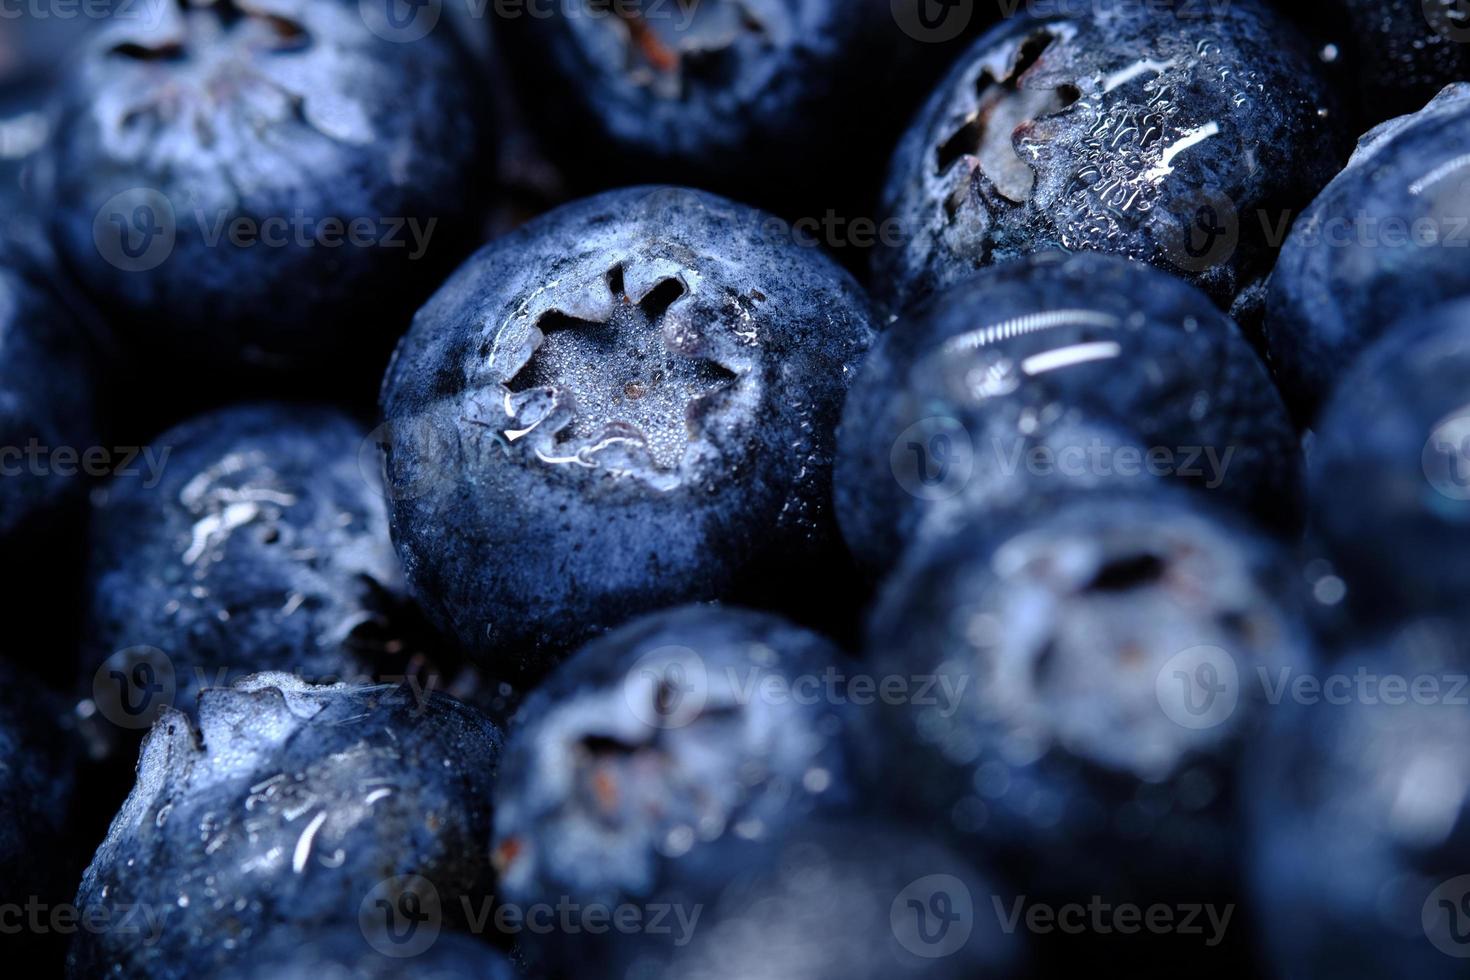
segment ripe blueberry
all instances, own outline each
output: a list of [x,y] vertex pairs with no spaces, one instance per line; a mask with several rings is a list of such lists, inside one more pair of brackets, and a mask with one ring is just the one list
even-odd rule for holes
[[1470,241],[1470,183],[1464,175],[1466,146],[1470,143],[1470,83],[1449,86],[1420,112],[1382,124],[1364,136],[1349,164],[1295,222],[1270,281],[1266,326],[1270,358],[1282,388],[1301,418],[1308,421],[1355,357],[1397,318],[1470,294],[1470,268],[1463,259]]
[[651,895],[671,874],[670,866],[726,837],[757,838],[777,834],[815,814],[854,805],[849,745],[861,713],[849,698],[823,696],[829,678],[843,674],[843,657],[827,640],[774,616],[732,608],[689,606],[637,619],[582,648],[533,693],[516,717],[497,785],[495,854],[505,896],[523,904],[569,897],[576,902],[613,902]]
[[1244,762],[1242,797],[1248,817],[1250,898],[1266,954],[1281,975],[1300,978],[1461,977],[1470,944],[1466,915],[1470,893],[1470,760],[1464,751],[1470,728],[1465,699],[1467,653],[1463,624],[1425,621],[1359,639],[1320,682],[1286,701]]
[[1309,464],[1312,523],[1350,587],[1350,610],[1360,621],[1397,619],[1425,613],[1459,611],[1470,588],[1470,572],[1459,558],[1470,543],[1470,393],[1470,301],[1463,300],[1405,318],[1365,353],[1344,377],[1321,416]]
[[816,251],[766,236],[766,215],[708,194],[671,188],[634,188],[570,204],[483,248],[420,310],[384,381],[385,444],[394,537],[415,595],[435,620],[473,653],[502,667],[533,672],[592,635],[637,615],[687,600],[773,595],[815,566],[831,577],[830,463],[841,398],[874,329],[869,303],[853,280]]
[[903,244],[874,252],[873,278],[880,297],[899,309],[956,282],[979,267],[1048,248],[1106,251],[1158,265],[1192,280],[1223,306],[1269,271],[1273,251],[1257,215],[1303,206],[1330,177],[1338,161],[1335,106],[1311,55],[1289,27],[1253,0],[1215,6],[1114,3],[1104,1],[1014,16],[976,42],[934,93],[893,157],[881,210],[904,229]]
[[85,286],[118,313],[141,348],[211,374],[293,372],[330,363],[335,367],[393,335],[439,274],[434,259],[454,261],[457,240],[474,232],[476,175],[480,158],[474,77],[448,30],[406,44],[375,34],[358,3],[347,0],[181,0],[149,8],[156,16],[116,17],[89,39],[58,99],[56,129],[46,167],[53,226],[59,250]]
[[1037,512],[1072,490],[1167,479],[1201,487],[1277,525],[1290,525],[1296,519],[1300,463],[1294,431],[1265,369],[1237,329],[1204,295],[1164,273],[1112,256],[1048,253],[989,269],[906,316],[878,339],[846,402],[834,478],[838,518],[848,544],[872,572],[890,567],[927,518],[960,513],[1002,515],[1017,509]]
[[[170,708],[146,738],[138,765],[138,780],[83,877],[76,905],[100,910],[112,927],[78,932],[67,961],[71,977],[148,976],[163,980],[204,975],[248,957],[274,934],[303,939],[325,924],[372,914],[377,903],[453,927],[488,891],[489,793],[502,738],[498,730],[474,710],[443,694],[418,694],[407,686],[311,686],[286,674],[260,674],[201,695],[197,730],[189,718]],[[127,910],[155,915],[130,930],[119,927]]]
[[[141,666],[168,685],[149,706],[142,725],[168,703],[192,715],[199,690],[264,670],[288,671],[311,680],[361,679],[403,669],[415,619],[389,535],[376,467],[362,464],[365,442],[361,428],[336,410],[260,403],[203,415],[161,435],[127,475],[117,475],[99,496],[93,519],[83,677],[89,686],[103,669],[125,677]],[[148,692],[115,692],[137,704]],[[103,709],[106,720],[127,725],[127,720]]]
[[1094,495],[996,536],[973,526],[916,546],[887,586],[870,626],[868,647],[874,672],[937,677],[941,699],[888,706],[877,715],[887,735],[871,774],[896,800],[967,835],[1026,888],[1051,894],[1150,897],[1227,894],[1235,862],[1234,785],[1242,740],[1261,723],[1268,703],[1258,675],[1311,667],[1288,581],[1274,549],[1238,527],[1188,506],[1192,498],[1157,491],[1149,496]]

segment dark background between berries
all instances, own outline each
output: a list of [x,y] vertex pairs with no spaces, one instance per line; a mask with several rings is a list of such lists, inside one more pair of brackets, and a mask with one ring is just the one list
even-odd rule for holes
[[[1470,957],[1470,703],[1310,698],[1277,678],[1464,678],[1470,654],[1470,16],[1461,0],[362,0],[30,0],[0,12],[0,945],[27,976],[87,978],[918,978],[1124,976],[1453,977]],[[1055,930],[1005,918],[1015,900],[1054,910],[1093,901],[1231,910],[1217,943],[1173,928]],[[501,913],[554,903],[701,910],[690,935],[506,928]],[[292,216],[434,228],[416,256],[386,244],[237,243],[210,232]],[[158,910],[157,938],[26,918],[42,909]],[[956,685],[951,700],[857,704],[846,682],[868,678]],[[1219,473],[1120,469],[1159,450],[1229,452]],[[1083,472],[1056,465],[1086,448]]]

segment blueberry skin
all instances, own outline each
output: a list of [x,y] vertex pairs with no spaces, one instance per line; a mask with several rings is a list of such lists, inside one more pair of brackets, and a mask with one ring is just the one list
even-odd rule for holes
[[[846,541],[865,567],[876,574],[892,566],[925,522],[987,513],[1002,521],[1022,512],[1039,513],[1074,491],[1158,482],[1192,484],[1277,526],[1289,527],[1298,519],[1301,463],[1294,429],[1267,372],[1238,330],[1204,295],[1161,271],[1111,256],[1051,252],[988,269],[907,315],[880,337],[854,384],[844,410],[834,477],[836,510]],[[1149,449],[1169,450],[1172,462],[1159,455],[1152,473],[1145,465]],[[1101,446],[1107,455],[1083,456],[1073,465],[1067,461]]]
[[0,902],[23,904],[33,895],[47,904],[66,900],[80,861],[68,861],[71,844],[67,834],[72,822],[80,751],[71,734],[62,728],[67,707],[33,677],[8,664],[0,663],[0,760],[0,814]]
[[[755,841],[727,838],[702,861],[689,863],[655,900],[672,908],[668,935],[619,936],[584,964],[583,974],[646,980],[712,980],[733,976],[799,978],[814,980],[876,980],[898,976],[928,979],[1025,976],[1028,953],[1015,932],[1005,932],[992,902],[1010,898],[1002,883],[935,839],[871,819],[811,822],[786,834]],[[694,926],[684,936],[679,915]]]
[[[200,690],[264,670],[280,670],[316,681],[373,678],[403,665],[415,618],[388,531],[387,514],[376,469],[376,448],[356,423],[335,409],[261,402],[202,415],[160,436],[130,474],[116,476],[100,495],[93,513],[87,591],[89,604],[81,676],[108,721],[145,725],[169,704],[192,716]],[[138,715],[118,716],[124,703],[138,704],[142,689],[123,692],[107,681],[115,670],[124,678],[142,666],[165,688]],[[120,746],[125,729],[106,730]]]
[[[684,858],[725,838],[776,835],[816,814],[837,812],[855,804],[851,749],[863,712],[851,699],[822,697],[826,677],[851,675],[845,659],[828,640],[770,614],[716,606],[687,606],[638,619],[584,646],[532,693],[514,720],[496,791],[496,861],[506,899],[525,904],[568,898],[579,903],[615,903],[652,894]],[[790,693],[786,696],[764,694],[768,688]]]
[[[58,249],[84,285],[118,314],[134,344],[218,381],[241,373],[252,379],[329,365],[337,371],[357,352],[385,345],[474,233],[482,137],[472,68],[446,29],[409,44],[374,32],[358,3],[347,0],[190,0],[160,5],[155,16],[117,17],[88,41],[58,97],[55,132],[45,171]],[[427,256],[420,258],[405,222],[412,217],[423,231],[433,219]],[[259,231],[253,245],[240,244],[231,224],[244,219]],[[373,233],[349,242],[345,227],[359,218],[373,222]],[[343,224],[335,233],[316,224],[336,218]],[[315,375],[317,388],[333,376]]]
[[20,251],[21,246],[9,239],[0,242],[0,446],[10,450],[3,461],[6,471],[0,478],[0,541],[12,546],[17,537],[45,537],[61,518],[73,517],[85,498],[86,480],[55,465],[32,467],[24,455],[31,443],[47,451],[69,446],[79,455],[100,442],[95,392],[98,386],[97,352],[83,328],[42,278],[34,260]]
[[513,980],[518,974],[503,955],[474,938],[446,932],[439,934],[425,952],[414,952],[412,957],[388,955],[368,943],[363,932],[356,926],[337,926],[312,935],[308,940],[288,933],[252,951],[249,960],[215,975],[217,980],[393,980],[403,976],[407,964],[416,980]]
[[932,95],[895,152],[879,212],[904,229],[902,244],[873,251],[873,281],[878,297],[900,310],[955,283],[980,267],[1050,248],[1116,253],[1165,268],[1192,281],[1224,307],[1269,269],[1274,251],[1257,216],[1303,206],[1330,178],[1339,162],[1335,103],[1310,52],[1287,24],[1252,0],[1211,7],[1102,2],[1047,4],[1048,15],[1023,12],[991,30],[973,45]]
[[145,741],[138,765],[138,780],[83,877],[75,904],[104,910],[116,924],[128,906],[154,911],[152,943],[120,928],[78,932],[68,955],[70,977],[150,976],[164,980],[203,975],[252,955],[256,944],[279,934],[300,940],[326,924],[361,921],[377,896],[391,902],[410,889],[436,895],[446,928],[462,924],[462,897],[474,906],[489,890],[490,791],[503,738],[481,714],[443,694],[416,695],[408,686],[309,685],[289,675],[266,673],[202,694],[197,728],[179,711],[165,711]]
[[382,395],[392,530],[414,594],[436,622],[483,662],[532,674],[583,640],[642,613],[696,599],[743,599],[755,591],[773,596],[814,568],[833,575],[830,464],[841,399],[873,332],[873,311],[857,284],[821,254],[765,234],[767,215],[701,192],[670,188],[630,188],[569,204],[484,247],[421,310],[389,367]]
[[1308,422],[1355,358],[1396,319],[1470,294],[1470,269],[1463,259],[1470,240],[1470,185],[1457,173],[1470,138],[1470,83],[1449,86],[1419,113],[1382,124],[1364,136],[1348,165],[1295,222],[1270,281],[1265,334],[1274,373],[1299,415]]
[[[1464,976],[1464,899],[1470,879],[1470,768],[1463,748],[1470,735],[1470,715],[1462,701],[1467,655],[1462,622],[1422,621],[1395,631],[1364,637],[1335,664],[1312,699],[1287,699],[1245,762],[1242,799],[1248,819],[1250,897],[1265,949],[1279,976],[1295,978],[1458,977]],[[1392,677],[1405,682],[1399,690],[1387,686]],[[1377,679],[1360,688],[1358,677]]]
[[1461,557],[1470,541],[1470,471],[1464,436],[1470,431],[1470,406],[1466,388],[1470,373],[1470,301],[1460,301],[1405,318],[1365,352],[1343,379],[1322,413],[1309,467],[1312,521],[1350,588],[1350,608],[1360,622],[1391,621],[1419,614],[1460,611],[1470,584],[1470,574]]
[[1242,741],[1260,726],[1269,706],[1258,672],[1309,671],[1314,659],[1298,621],[1291,579],[1274,548],[1239,526],[1193,507],[1189,498],[1161,493],[1140,497],[1110,494],[1084,499],[995,537],[974,526],[915,547],[885,588],[868,630],[868,661],[875,674],[934,677],[942,698],[888,706],[877,714],[885,745],[869,762],[873,786],[889,785],[886,795],[994,857],[1023,889],[1050,895],[1156,899],[1229,895],[1237,861],[1233,799]]
[[582,182],[691,182],[747,200],[804,200],[876,170],[905,121],[901,118],[928,80],[922,65],[943,54],[901,32],[888,0],[703,0],[696,4],[646,0],[602,5],[578,1],[546,5],[544,15],[505,19],[506,51],[546,143]]

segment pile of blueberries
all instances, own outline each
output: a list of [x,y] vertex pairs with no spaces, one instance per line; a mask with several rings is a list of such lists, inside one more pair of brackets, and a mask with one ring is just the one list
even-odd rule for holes
[[91,978],[591,978],[699,980],[1129,976],[1459,977],[1470,953],[1470,15],[1455,0],[37,0],[0,18],[0,556],[0,933],[29,975]]

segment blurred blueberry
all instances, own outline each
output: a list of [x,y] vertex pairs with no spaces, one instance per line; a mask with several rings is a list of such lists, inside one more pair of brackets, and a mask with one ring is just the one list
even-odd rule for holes
[[1055,896],[1101,896],[1105,901],[1213,898],[1231,893],[1238,857],[1233,806],[1240,743],[1261,724],[1269,702],[1260,678],[1313,663],[1280,554],[1241,527],[1189,506],[1190,498],[1157,492],[1147,498],[1096,494],[998,536],[972,526],[915,547],[885,589],[869,630],[869,660],[875,673],[928,679],[929,698],[890,705],[878,715],[887,737],[869,773],[896,805],[958,831],[1031,892]]
[[1419,113],[1385,123],[1364,136],[1350,163],[1295,222],[1270,283],[1266,327],[1271,363],[1284,393],[1304,422],[1310,420],[1356,356],[1398,318],[1470,293],[1470,171],[1466,170],[1470,140],[1470,83],[1449,86]]
[[864,565],[877,573],[891,566],[925,520],[940,521],[959,514],[1013,517],[1015,511],[1040,512],[1075,490],[1178,482],[1201,488],[1273,525],[1290,528],[1299,518],[1300,457],[1290,419],[1261,362],[1234,326],[1204,295],[1161,272],[1108,255],[1044,253],[985,271],[905,316],[881,336],[846,400],[834,478],[837,513],[847,542]]

